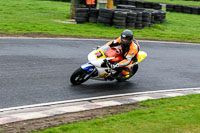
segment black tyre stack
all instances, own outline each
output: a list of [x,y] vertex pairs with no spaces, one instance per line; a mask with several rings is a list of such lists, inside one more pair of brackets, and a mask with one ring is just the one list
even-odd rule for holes
[[[91,9],[90,12],[88,8],[77,8],[77,12],[76,19],[77,23],[84,23],[90,21],[88,22],[97,23],[102,23],[106,26],[113,26],[117,28],[130,28],[141,29],[145,27],[149,27],[154,25],[152,24],[162,23],[165,21],[166,17],[166,12],[161,10],[157,10],[141,8],[137,8],[134,6],[128,5],[120,5],[116,6],[119,8],[115,9],[106,9],[102,8],[98,10],[99,9]],[[196,13],[199,12],[198,8],[194,11],[192,12]]]
[[115,11],[114,13],[113,22],[113,26],[117,28],[126,28],[126,22],[127,12],[119,11]]
[[161,10],[162,9],[162,5],[159,3],[152,3],[152,8],[156,10]]
[[122,0],[114,0],[114,5],[116,6],[121,3],[119,2]]
[[105,27],[106,26],[112,26],[112,22],[114,10],[110,9],[108,9],[100,8],[99,10],[98,23],[103,23]]
[[99,14],[99,10],[94,8],[90,8],[92,9],[89,11],[89,22],[93,23],[97,23],[97,21]]
[[142,21],[143,28],[144,27],[150,27],[151,25],[151,19],[152,13],[147,11],[144,11],[143,14],[142,18],[143,16]]
[[135,26],[137,18],[137,12],[128,12],[127,15],[126,24],[127,28],[131,28],[135,29]]
[[130,5],[136,6],[136,1],[134,0],[127,0],[127,4]]
[[167,4],[166,7],[166,11],[174,11],[174,5],[172,4]]
[[139,8],[144,8],[144,3],[146,2],[142,1],[136,1],[136,7]]
[[160,23],[162,23],[166,21],[166,11],[160,11],[161,15],[161,19]]
[[138,29],[142,29],[143,27],[142,20],[143,14],[144,13],[139,11],[137,12],[136,23],[135,28]]
[[153,12],[154,18],[154,23],[157,24],[161,23],[162,17],[161,18],[161,13],[159,11],[155,11]]
[[117,9],[121,9],[134,10],[136,9],[136,6],[130,5],[117,5]]
[[183,6],[183,12],[186,13],[191,14],[192,12],[192,6]]
[[193,7],[192,10],[193,11],[190,13],[195,14],[197,15],[200,14],[200,7]]
[[[125,7],[127,5],[118,5],[120,6],[116,6],[119,7],[121,11],[123,8],[127,8],[125,9],[127,10],[123,10],[129,12],[127,13],[126,26],[129,28],[133,28],[134,26],[134,21],[135,23],[135,28],[137,29],[141,29],[148,26],[148,27],[152,26],[157,23],[163,23],[166,19],[166,12],[161,10],[156,10],[141,8],[132,8],[132,10],[128,10],[127,7],[129,7],[130,6]],[[131,16],[132,12],[134,12],[137,14],[132,15]],[[135,22],[135,18],[136,16],[136,20]]]
[[162,9],[162,5],[159,3],[149,2],[145,1],[133,0],[114,0],[115,5],[117,6],[119,4],[128,5],[132,5],[137,7],[138,8],[150,8],[158,10],[161,10]]
[[166,18],[166,12],[164,11],[159,10],[161,11],[158,10],[156,10],[152,12],[152,16],[153,18],[152,23],[157,24],[165,22]]
[[180,12],[184,13],[193,14],[200,15],[200,7],[192,6],[182,5],[168,4],[166,6],[166,11],[175,12]]
[[152,2],[145,2],[144,4],[144,8],[153,8],[152,4],[154,3]]
[[128,5],[128,1],[126,0],[121,0],[120,3],[120,4],[127,5]]
[[174,7],[174,11],[177,12],[183,12],[183,6],[181,5],[175,5]]
[[84,23],[88,22],[89,18],[89,12],[88,14],[89,8],[76,8],[76,15],[75,19],[78,24]]

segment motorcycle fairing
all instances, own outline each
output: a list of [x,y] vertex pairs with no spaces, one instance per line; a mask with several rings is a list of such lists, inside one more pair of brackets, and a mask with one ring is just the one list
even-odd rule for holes
[[104,53],[100,48],[97,52],[95,52],[96,57],[97,59],[106,58],[105,54]]
[[139,53],[138,62],[139,63],[147,57],[147,53],[143,51],[139,51],[138,55]]
[[88,61],[88,63],[81,65],[81,67],[83,70],[87,72],[87,74],[90,74],[94,72],[95,71],[95,67],[90,63]]

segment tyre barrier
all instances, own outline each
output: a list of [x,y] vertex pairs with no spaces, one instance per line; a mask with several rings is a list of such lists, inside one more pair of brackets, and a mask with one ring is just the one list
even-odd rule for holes
[[131,0],[114,0],[114,5],[116,6],[120,4],[125,5],[129,5],[136,6],[138,8],[148,8],[157,10],[161,10],[162,9],[162,5],[160,3],[150,2],[143,1]]
[[166,11],[174,12],[178,12],[192,14],[200,15],[200,7],[193,6],[181,5],[171,4],[167,4],[166,7]]
[[114,11],[114,16],[112,22],[113,20],[113,26],[117,28],[126,28],[126,24],[127,12],[119,11]]
[[88,11],[89,13],[89,22],[93,23],[97,23],[99,14],[99,10],[94,8],[92,8]]
[[140,8],[136,8],[133,6],[128,6],[128,8],[123,9],[124,5],[119,5],[120,8],[112,9],[106,9],[102,8],[98,9],[93,9],[89,11],[89,9],[87,8],[77,8],[76,11],[76,22],[80,24],[83,23],[87,22],[96,23],[101,23],[105,25],[103,26],[113,26],[117,28],[124,28],[141,29],[145,27],[150,27],[156,24],[165,22],[166,18],[166,12],[161,10],[155,10]]
[[106,26],[112,26],[112,20],[114,11],[109,9],[100,8],[99,10],[99,14],[97,23],[103,23],[105,27]]
[[89,19],[89,8],[76,8],[76,15],[75,19],[78,24],[85,23],[86,22],[90,22],[88,21]]

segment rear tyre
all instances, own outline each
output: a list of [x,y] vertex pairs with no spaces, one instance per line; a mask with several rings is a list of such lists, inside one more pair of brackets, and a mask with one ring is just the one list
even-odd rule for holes
[[86,81],[90,78],[90,74],[89,76],[82,68],[78,68],[71,76],[70,80],[73,85],[78,85]]
[[138,69],[138,64],[137,64],[132,67],[132,71],[129,78],[126,78],[121,75],[121,73],[119,74],[120,76],[115,79],[119,82],[123,82],[129,79],[133,76],[134,76]]
[[138,69],[138,64],[134,65],[132,68],[132,72],[131,77],[134,76]]

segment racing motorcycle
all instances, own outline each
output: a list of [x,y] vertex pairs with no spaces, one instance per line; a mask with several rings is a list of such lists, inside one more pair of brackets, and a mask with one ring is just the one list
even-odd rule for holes
[[129,79],[137,72],[138,68],[138,63],[139,63],[147,57],[147,53],[143,51],[139,51],[139,56],[138,61],[133,64],[129,65],[132,68],[129,77],[125,79],[121,76],[120,77],[121,71],[121,69],[112,68],[115,63],[120,61],[123,60],[123,57],[120,49],[116,47],[111,47],[106,45],[102,45],[104,46],[98,47],[88,54],[88,63],[81,65],[81,67],[76,70],[71,76],[70,80],[73,85],[78,85],[88,80],[89,79],[101,80],[106,81],[110,81],[115,80],[120,81],[124,81]]

